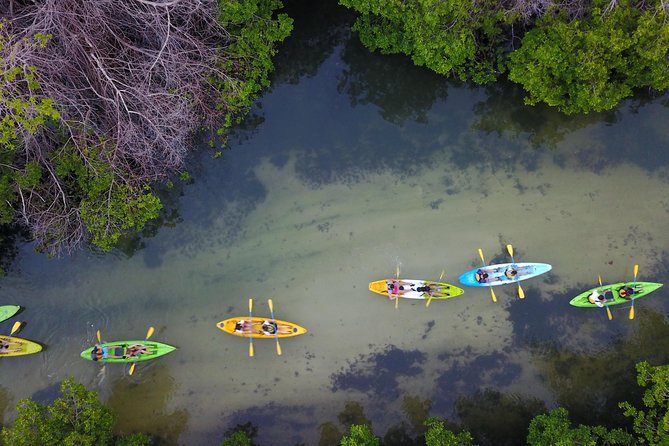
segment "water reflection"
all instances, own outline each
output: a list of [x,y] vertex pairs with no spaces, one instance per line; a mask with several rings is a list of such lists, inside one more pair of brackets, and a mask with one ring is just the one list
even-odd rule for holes
[[[622,412],[618,407],[618,403],[627,400],[638,406],[642,393],[636,382],[635,363],[646,360],[653,365],[669,364],[669,323],[663,314],[647,308],[642,313],[637,315],[634,324],[619,313],[619,319],[623,319],[627,333],[623,335],[619,330],[607,328],[613,325],[601,316],[591,323],[598,325],[595,330],[588,326],[573,329],[571,333],[576,345],[567,348],[537,343],[531,351],[538,366],[555,396],[558,405],[568,408],[572,420],[576,423],[591,424],[601,424],[606,426],[629,425],[630,420],[622,416]],[[602,345],[592,346],[592,338],[601,340],[607,346],[605,350]]]
[[509,393],[504,393],[491,389],[486,389],[471,396],[460,397],[456,402],[455,409],[458,418],[464,429],[472,433],[476,444],[483,446],[509,446],[526,444],[527,430],[531,420],[537,415],[547,411],[545,404],[541,399]]
[[554,148],[570,134],[575,131],[600,122],[616,122],[618,113],[614,110],[601,113],[591,113],[587,115],[564,115],[555,109],[544,104],[540,104],[530,107],[524,105],[523,98],[526,94],[520,85],[507,81],[501,80],[485,87],[486,95],[485,99],[474,106],[475,119],[472,127],[487,133],[493,133],[499,136],[526,137],[533,147],[546,146]]
[[431,71],[414,65],[409,58],[397,55],[382,55],[377,52],[369,54],[354,35],[343,48],[341,59],[347,66],[339,73],[337,90],[349,96],[352,106],[372,104],[378,107],[379,113],[385,120],[398,125],[411,121],[425,124],[429,122],[428,113],[437,101],[448,98],[448,86],[451,81]]
[[186,427],[190,416],[189,411],[182,408],[170,411],[168,405],[173,395],[177,390],[177,386],[169,372],[169,368],[164,364],[147,365],[142,364],[141,379],[136,371],[136,376],[133,380],[125,376],[121,376],[112,381],[110,395],[106,403],[118,416],[117,431],[124,434],[142,432],[150,434],[154,440],[153,444],[164,445],[177,445],[179,437]]
[[13,399],[5,387],[0,386],[0,429],[4,424],[5,415],[8,410],[12,408],[13,404]]
[[284,12],[294,19],[294,28],[290,37],[281,45],[277,54],[273,60],[275,68],[271,78],[272,86],[280,85],[284,83],[296,84],[304,77],[311,77],[315,76],[319,68],[326,59],[331,56],[336,47],[349,38],[350,34],[350,27],[356,15],[354,11],[339,5],[336,0],[328,0],[315,2],[308,0],[285,0]]

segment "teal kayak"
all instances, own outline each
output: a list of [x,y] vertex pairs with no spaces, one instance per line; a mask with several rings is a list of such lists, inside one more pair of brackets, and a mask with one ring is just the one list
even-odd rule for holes
[[588,298],[595,290],[599,294],[605,297],[605,304],[609,306],[627,303],[631,303],[632,296],[635,300],[647,295],[663,286],[661,283],[647,282],[623,282],[605,285],[587,290],[573,298],[569,303],[573,306],[581,308],[595,308],[599,306],[591,302]]
[[[110,342],[98,344],[81,352],[81,357],[88,360],[113,363],[130,363],[149,360],[165,355],[175,350],[176,347],[159,342],[143,340],[128,340],[124,341]],[[138,353],[133,355],[130,346],[142,346],[147,347]],[[94,354],[94,349],[98,352],[100,354]]]
[[[464,285],[481,287],[511,284],[543,274],[551,270],[553,266],[543,263],[504,263],[502,264],[494,264],[480,267],[464,273],[459,277],[459,282]],[[516,275],[511,276],[508,272],[515,271]],[[483,278],[484,273],[486,278]]]
[[3,306],[0,306],[0,322],[4,321],[12,317],[20,310],[20,306],[12,305],[7,305]]

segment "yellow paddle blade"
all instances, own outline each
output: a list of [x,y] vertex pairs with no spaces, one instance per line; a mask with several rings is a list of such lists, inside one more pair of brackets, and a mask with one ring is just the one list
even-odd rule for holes
[[612,320],[612,314],[610,309],[607,304],[606,308],[607,314],[609,320]]
[[130,368],[129,371],[129,375],[133,375],[135,369],[136,363],[133,363]]
[[602,287],[602,280],[600,275],[598,275],[599,286]]
[[277,353],[279,356],[282,355],[282,351],[280,345],[278,341],[278,337],[277,339]]
[[634,319],[635,314],[634,307],[635,306],[631,306],[630,309],[629,318],[630,320]]
[[490,287],[491,294],[493,302],[497,302],[497,299],[494,291],[492,287]]
[[12,327],[12,328],[10,332],[10,336],[11,336],[16,332],[17,332],[21,325],[21,323],[20,321],[16,321]]
[[254,348],[252,343],[250,343],[249,348],[249,356],[252,357],[254,356]]
[[507,244],[506,248],[509,253],[512,258],[513,256],[513,248],[511,244]]
[[438,282],[442,282],[441,281],[445,273],[445,270],[442,270],[442,274],[441,272]]
[[485,264],[485,262],[483,252],[481,248],[479,248],[478,251],[480,257],[484,264]]
[[426,307],[429,307],[430,304],[432,299],[432,296],[430,296],[427,301],[426,303]]
[[400,268],[399,263],[396,268],[396,278],[399,279],[400,273]]
[[251,298],[249,298],[249,312],[252,312],[253,303],[253,299]]
[[96,335],[98,342],[99,343],[101,343],[101,335],[100,330],[97,330]]
[[269,299],[268,300],[268,304],[271,312],[273,312],[273,303],[271,298]]
[[395,299],[395,309],[398,309],[398,305],[399,299],[400,298],[399,294],[398,294]]
[[518,294],[520,299],[524,299],[525,297],[524,291],[523,290],[521,286],[519,284],[518,289]]
[[634,279],[636,282],[636,278],[638,274],[639,265],[637,264],[635,264],[634,267]]
[[145,340],[147,340],[151,337],[155,330],[153,326],[150,326],[148,330],[146,335]]

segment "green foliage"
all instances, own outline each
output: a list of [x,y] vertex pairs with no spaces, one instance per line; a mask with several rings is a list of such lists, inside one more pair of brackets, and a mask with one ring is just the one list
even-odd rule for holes
[[292,31],[292,19],[284,14],[280,14],[274,19],[273,15],[275,10],[283,6],[280,0],[219,0],[219,21],[234,38],[232,42],[226,49],[226,57],[221,60],[219,69],[229,75],[226,79],[215,78],[211,80],[221,94],[218,108],[226,111],[224,128],[228,128],[235,123],[239,123],[242,117],[251,106],[256,94],[263,88],[269,85],[269,74],[273,69],[272,57],[276,52],[275,44],[284,40]]
[[595,427],[580,425],[572,429],[567,409],[557,408],[548,413],[535,417],[530,423],[527,441],[530,446],[569,446],[577,444],[584,445],[597,445],[601,444],[612,445],[625,445],[634,444],[634,438],[621,429],[608,430],[600,425]]
[[646,443],[650,445],[664,445],[669,444],[669,366],[651,366],[646,362],[642,362],[636,365],[637,373],[637,381],[640,386],[646,388],[643,398],[645,409],[637,409],[628,402],[624,402],[620,404],[625,416],[632,417],[634,421],[634,432]]
[[533,29],[524,36],[521,47],[510,55],[509,68],[509,79],[522,84],[529,95],[526,99],[527,104],[546,103],[568,114],[613,109],[623,98],[630,97],[634,88],[646,86],[658,89],[669,88],[669,59],[667,53],[669,46],[669,25],[666,12],[660,8],[642,13],[626,1],[621,1],[612,11],[605,13],[595,7],[589,20],[570,20],[566,13],[544,16]]
[[135,188],[126,184],[113,184],[108,192],[106,199],[101,194],[89,199],[83,199],[80,204],[81,216],[93,238],[91,242],[104,251],[110,251],[116,244],[121,235],[130,230],[139,231],[143,229],[147,221],[157,217],[162,206],[159,198],[150,192],[148,186],[141,188]]
[[375,436],[371,429],[368,425],[361,425],[355,424],[350,426],[349,434],[343,437],[340,443],[341,446],[378,446],[380,442],[379,438]]
[[425,422],[427,429],[425,434],[426,446],[473,446],[473,438],[469,432],[465,432],[455,433],[447,429],[442,421],[434,417],[429,417]]
[[[3,82],[0,88],[0,110],[4,110],[0,121],[0,149],[13,151],[18,143],[20,128],[34,135],[40,127],[49,121],[58,119],[60,116],[51,99],[39,96],[40,85],[36,78],[36,72],[37,68],[33,66],[13,65],[14,61],[0,57],[0,75]],[[0,33],[0,51],[9,47],[20,45],[28,45],[44,47],[52,36],[41,34],[36,35],[32,41],[24,40],[16,42],[7,39]],[[30,93],[28,97],[18,97],[11,92],[20,85],[25,85]],[[6,22],[0,22],[0,28],[6,26]]]
[[115,415],[99,401],[96,392],[86,390],[84,386],[76,383],[71,379],[66,379],[61,385],[62,396],[56,399],[51,406],[46,406],[28,399],[20,401],[18,405],[18,415],[12,426],[2,428],[2,440],[9,446],[102,446],[111,445],[140,446],[148,444],[148,437],[139,433],[116,442],[112,432],[115,422]]
[[383,54],[402,53],[410,56],[416,65],[428,67],[438,73],[448,75],[454,74],[463,80],[470,79],[480,84],[494,80],[498,72],[502,54],[502,30],[505,22],[510,16],[499,9],[498,2],[490,0],[463,0],[453,1],[431,0],[411,0],[407,1],[393,0],[341,0],[340,3],[361,13],[353,28],[359,35],[361,42],[372,51],[379,49]]
[[220,446],[252,446],[251,440],[248,436],[244,431],[238,430],[233,433],[222,442]]

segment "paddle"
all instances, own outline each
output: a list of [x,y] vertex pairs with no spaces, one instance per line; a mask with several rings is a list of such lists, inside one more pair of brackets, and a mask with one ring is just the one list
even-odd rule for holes
[[[144,341],[146,342],[151,337],[154,332],[155,331],[153,326],[150,326],[145,337]],[[129,375],[133,375],[135,369],[136,363],[136,362],[132,364],[129,371]]]
[[639,266],[637,265],[639,264],[635,264],[634,267],[634,283],[632,289],[632,297],[631,295],[632,303],[630,309],[629,318],[630,320],[634,319],[635,314],[634,311],[634,299],[635,301],[634,294]]
[[98,343],[102,343],[101,338],[101,334],[99,328],[96,333],[96,338],[97,336]]
[[[520,284],[516,273],[516,282],[518,285],[518,294],[520,299],[524,299],[525,295],[523,290]],[[512,260],[512,263],[515,267],[515,262],[513,254],[513,248],[511,244],[507,244],[507,249],[510,255]]]
[[398,309],[398,304],[400,295],[399,284],[400,268],[399,263],[396,268],[396,279],[398,282],[398,291],[397,295],[395,299],[395,309]]
[[11,336],[17,332],[21,326],[22,323],[20,321],[16,321],[13,325],[9,336]]
[[[483,263],[483,267],[486,267],[486,264],[484,258],[483,252],[481,248],[479,248],[478,251],[480,257]],[[496,296],[492,287],[492,285],[489,285],[493,302],[497,302],[497,300]]]
[[276,325],[275,334],[277,353],[278,355],[282,355],[281,347],[280,347],[278,335],[278,324],[276,323],[276,319],[274,318],[273,307],[273,303],[271,298],[269,299],[268,300],[268,304],[270,309],[272,320],[272,322]]
[[[612,320],[612,314],[605,297],[604,298],[604,303],[607,313],[608,319],[611,320]],[[600,286],[599,292],[600,292],[601,294],[603,285],[602,284],[601,276],[598,275],[599,286]]]
[[253,333],[252,313],[253,299],[249,297],[249,322],[250,328],[249,335],[250,333],[249,340],[250,338],[249,352],[249,356],[252,357],[254,356],[253,339],[252,335]]
[[[426,303],[426,307],[429,307],[431,301],[433,296],[431,295],[433,294],[429,294],[429,297]],[[445,270],[442,270],[442,272],[437,282],[441,282],[442,279],[444,274],[445,274]]]

